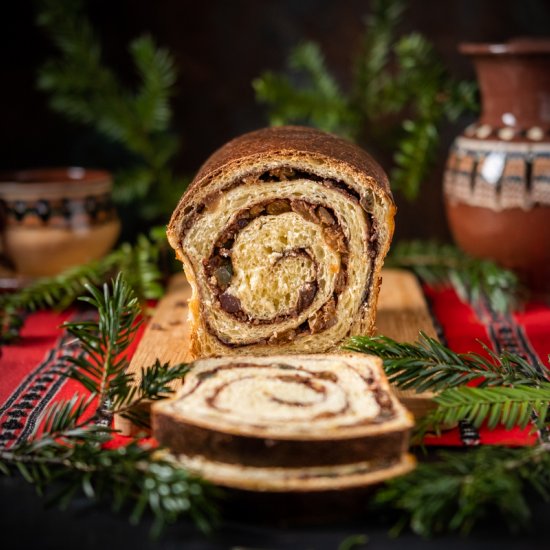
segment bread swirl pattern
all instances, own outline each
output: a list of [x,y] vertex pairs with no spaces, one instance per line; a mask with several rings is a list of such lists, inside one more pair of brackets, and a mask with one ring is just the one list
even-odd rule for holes
[[412,418],[394,396],[384,375],[379,358],[353,354],[315,355],[243,356],[198,360],[193,364],[181,390],[175,398],[158,403],[153,408],[154,436],[186,466],[215,481],[224,478],[223,484],[247,487],[247,478],[260,484],[262,480],[271,487],[319,487],[336,486],[337,477],[351,485],[365,483],[367,479],[384,477],[384,471],[409,463],[405,458]]
[[283,352],[324,351],[331,349],[349,333],[370,333],[373,329],[380,270],[393,232],[394,206],[385,176],[376,163],[364,152],[346,141],[309,128],[284,127],[261,130],[240,137],[224,146],[205,163],[173,214],[168,230],[168,238],[182,262],[193,289],[190,310],[193,324],[192,351],[197,356],[265,352],[274,346]]

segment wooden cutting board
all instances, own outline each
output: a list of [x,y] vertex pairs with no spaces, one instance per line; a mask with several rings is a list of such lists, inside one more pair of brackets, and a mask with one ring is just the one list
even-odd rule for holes
[[[130,364],[128,371],[138,380],[142,369],[154,364],[156,359],[173,365],[192,361],[189,351],[190,325],[187,321],[188,313],[187,301],[191,293],[190,287],[183,274],[172,277],[165,295],[158,303]],[[428,335],[437,338],[437,334],[422,291],[416,277],[406,270],[385,269],[378,303],[377,320],[377,332],[401,342],[415,342],[421,329]],[[433,407],[432,394],[428,392],[420,394],[414,392],[397,390],[401,400],[417,418],[422,416]],[[125,435],[135,434],[137,430],[128,420],[115,416],[115,428]],[[171,386],[175,390],[181,386],[181,381],[174,381]]]

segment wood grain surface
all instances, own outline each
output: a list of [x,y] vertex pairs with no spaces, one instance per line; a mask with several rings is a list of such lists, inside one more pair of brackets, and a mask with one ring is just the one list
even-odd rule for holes
[[[156,359],[173,364],[192,361],[189,351],[190,324],[188,322],[188,311],[187,302],[191,293],[190,287],[183,274],[172,277],[165,295],[159,302],[146,329],[129,366],[129,372],[135,374],[135,380],[139,381],[141,369],[153,364]],[[431,337],[438,337],[422,291],[416,277],[408,271],[393,269],[385,269],[378,303],[377,320],[377,332],[400,341],[416,341],[420,329]],[[409,391],[397,391],[399,398],[417,418],[422,416],[433,407],[432,394],[428,392],[420,394]],[[115,417],[115,428],[125,435],[136,434],[136,428],[124,418]],[[182,382],[176,381],[170,386],[174,389],[179,388]]]

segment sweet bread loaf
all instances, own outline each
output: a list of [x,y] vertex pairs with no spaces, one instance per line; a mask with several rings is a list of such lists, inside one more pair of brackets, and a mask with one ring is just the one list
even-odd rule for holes
[[192,328],[191,345],[194,356],[260,353],[276,350],[283,353],[320,352],[332,349],[348,334],[367,334],[373,331],[381,268],[393,233],[395,208],[386,176],[377,163],[364,151],[347,141],[314,129],[302,127],[276,127],[246,134],[228,143],[212,155],[201,168],[173,214],[167,232],[169,241],[184,265],[185,272],[193,290],[190,306]]
[[318,355],[241,356],[198,360],[193,363],[180,391],[174,398],[155,403],[152,409],[153,435],[184,466],[216,484],[243,489],[265,491],[320,491],[364,486],[407,471],[414,464],[406,454],[410,430],[413,425],[412,417],[393,395],[383,371],[379,358],[350,353]]

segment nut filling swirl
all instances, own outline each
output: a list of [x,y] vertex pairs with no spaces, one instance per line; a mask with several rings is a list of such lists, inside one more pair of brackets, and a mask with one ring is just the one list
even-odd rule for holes
[[[317,282],[318,263],[310,247],[281,248],[278,250],[269,244],[265,246],[266,262],[263,270],[269,272],[269,276],[284,268],[284,262],[295,264],[299,273],[304,275],[304,279],[298,280],[290,292],[285,288],[287,296],[279,297],[280,292],[272,294],[272,301],[284,302],[283,311],[270,318],[257,317],[244,311],[237,291],[231,292],[239,285],[232,262],[233,248],[240,233],[255,220],[261,217],[277,216],[290,212],[300,215],[305,221],[321,224],[325,245],[340,255],[339,266],[334,282],[333,292],[330,299],[325,303],[323,316],[315,315],[308,319],[308,325],[301,327],[300,331],[319,332],[333,325],[336,312],[335,308],[340,293],[344,290],[347,282],[348,244],[343,230],[339,223],[333,210],[327,205],[315,204],[302,200],[275,199],[256,204],[237,213],[233,222],[222,231],[222,235],[218,238],[208,259],[203,260],[205,275],[211,290],[217,298],[220,307],[240,321],[255,324],[273,324],[296,317],[313,303],[319,289]],[[259,230],[264,229],[272,220],[265,220]],[[291,301],[294,294],[295,299],[293,304],[284,303]],[[247,280],[248,284],[253,285],[254,281]]]
[[[219,194],[204,198],[204,208],[198,208],[191,226],[182,243],[182,248],[198,226],[212,221],[228,201],[242,204],[242,190],[253,183],[261,185],[265,199],[244,202],[246,206],[228,214],[225,208],[224,224],[217,223],[215,237],[197,267],[204,284],[200,286],[204,315],[208,329],[222,344],[232,347],[255,344],[275,344],[293,341],[329,330],[337,325],[342,296],[350,302],[350,278],[355,279],[352,292],[361,286],[363,302],[367,299],[373,256],[373,240],[372,221],[362,208],[356,196],[346,190],[344,184],[287,169],[243,178],[220,198]],[[259,329],[246,339],[233,337],[217,327],[229,320]],[[364,254],[361,264],[356,257],[350,271],[351,241]],[[295,187],[316,186],[315,197],[305,198]],[[357,227],[348,224],[351,217],[355,219]],[[355,305],[356,310],[362,306],[360,299]],[[283,173],[284,179],[277,179]]]

